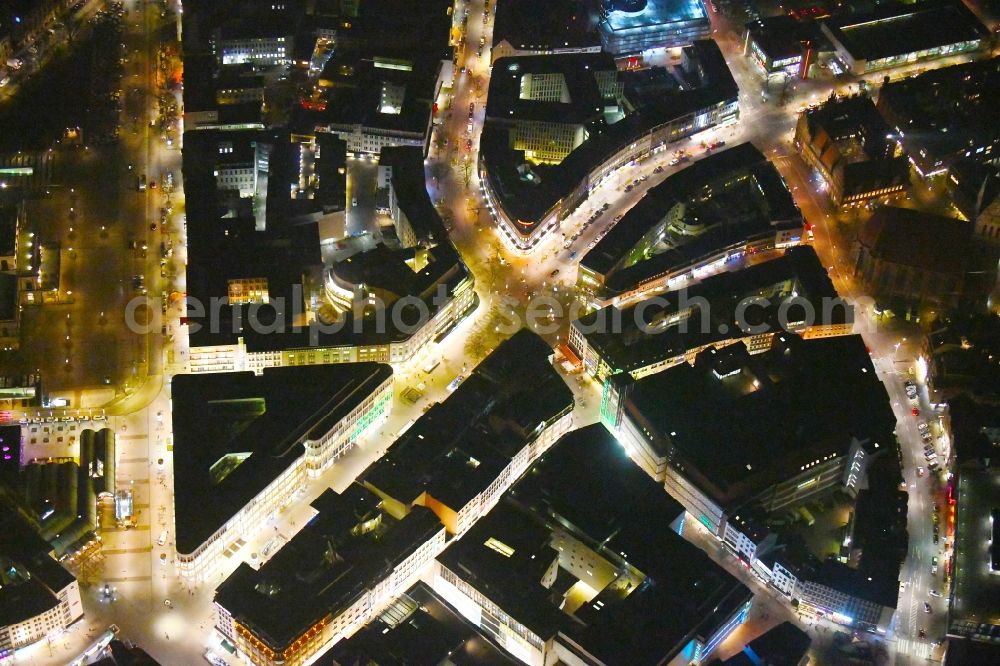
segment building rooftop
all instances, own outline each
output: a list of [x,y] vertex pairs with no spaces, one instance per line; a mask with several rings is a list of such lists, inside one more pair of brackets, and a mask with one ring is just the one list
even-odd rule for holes
[[320,85],[326,104],[325,111],[317,112],[314,117],[317,125],[338,124],[360,125],[423,134],[426,130],[433,109],[436,81],[441,62],[451,60],[453,50],[449,43],[452,3],[448,0],[430,0],[421,4],[421,11],[415,13],[405,0],[368,0],[348,5],[343,24],[338,27],[338,45],[323,72]]
[[602,30],[610,32],[619,32],[640,31],[654,27],[667,27],[671,24],[696,19],[707,19],[706,9],[700,0],[647,0],[642,3],[646,6],[640,11],[624,11],[613,7],[607,12],[602,21]]
[[[545,641],[560,631],[604,663],[653,664],[666,662],[679,653],[695,634],[706,637],[752,596],[749,590],[669,527],[683,512],[683,508],[629,459],[611,434],[598,424],[565,434],[503,497],[499,504],[437,558],[442,564],[475,587],[508,614]],[[590,588],[585,600],[568,601],[587,567],[570,559],[570,553],[555,548],[565,532],[592,552],[590,567],[601,572],[603,588]],[[549,588],[542,584],[543,575],[558,561],[557,581]],[[654,523],[662,529],[648,530]]]
[[817,51],[830,50],[828,41],[819,28],[819,24],[810,20],[801,21],[787,14],[760,18],[747,24],[751,39],[763,53],[773,61],[778,61],[801,56],[804,52],[803,41],[812,41]]
[[383,510],[381,501],[373,492],[353,483],[340,495],[329,488],[310,505],[318,512],[310,522],[257,571],[244,562],[216,589],[215,602],[227,610],[237,622],[246,627],[269,648],[279,654],[307,630],[325,617],[339,615],[369,588],[383,581],[394,568],[443,528],[432,512],[417,506],[401,520],[396,520]]
[[881,87],[877,108],[889,123],[904,134],[904,146],[922,174],[936,171],[953,158],[966,157],[985,162],[996,160],[1000,131],[1000,107],[992,102],[992,92],[1000,88],[1000,56],[987,59],[930,70],[913,77],[903,78]]
[[863,442],[870,451],[889,445],[896,425],[887,396],[860,335],[803,340],[795,334],[777,334],[769,351],[752,355],[743,344],[701,351],[693,366],[685,362],[639,380],[621,374],[610,380],[633,386],[627,389],[625,411],[654,431],[651,444],[665,457],[672,449],[679,460],[702,480],[703,490],[728,512],[740,508],[766,488],[797,475],[817,460],[848,453],[853,437]]
[[391,446],[380,460],[372,464],[360,477],[365,484],[406,505],[413,503],[424,491],[456,512],[492,484],[515,455],[545,427],[574,408],[573,394],[550,363],[552,349],[537,335],[523,329],[497,347],[444,402],[435,404]]
[[0,627],[18,623],[56,607],[59,603],[57,594],[76,579],[49,555],[52,548],[14,508],[5,506],[0,513],[0,531],[5,536],[0,545]]
[[740,653],[722,662],[723,666],[800,666],[811,644],[811,640],[807,633],[790,622],[786,621],[767,631],[748,643]]
[[456,666],[514,666],[520,662],[497,647],[423,582],[419,582],[397,598],[377,619],[370,622],[348,639],[339,642],[313,663],[320,665],[353,666],[357,664],[377,664],[381,666],[403,666],[411,664],[452,664]]
[[911,209],[889,206],[883,206],[878,208],[862,228],[858,236],[858,242],[870,251],[873,257],[885,261],[918,268],[922,270],[953,275],[961,275],[970,269],[969,261],[973,240],[973,226],[971,222],[940,216]]
[[[609,290],[625,291],[651,276],[717,251],[738,240],[766,231],[774,232],[785,223],[801,226],[802,218],[785,183],[772,164],[751,143],[744,143],[702,159],[672,175],[646,193],[581,261],[581,266],[606,277]],[[699,234],[685,233],[683,228],[672,229],[666,223],[669,213],[680,204],[681,219],[685,226],[695,227]]]
[[533,0],[510,0],[497,4],[493,30],[493,46],[505,41],[518,50],[551,50],[575,48],[600,47],[600,41],[596,31],[596,17],[584,0],[551,0],[540,5]]
[[872,13],[827,19],[824,24],[836,40],[842,44],[855,60],[873,60],[907,54],[962,42],[986,39],[989,33],[976,16],[958,0],[930,0],[925,2],[902,4],[889,3],[878,6]]
[[173,412],[176,542],[179,553],[191,553],[303,454],[303,439],[324,434],[393,375],[389,365],[370,363],[343,364],[266,368],[261,376],[248,372],[178,375],[173,378],[172,407]]
[[419,241],[445,241],[447,233],[440,215],[431,200],[427,189],[423,151],[417,146],[395,146],[382,148],[379,159],[379,165],[392,167],[392,186],[396,194],[398,204],[412,227]]
[[[487,117],[480,139],[480,172],[489,180],[501,206],[512,220],[517,220],[521,233],[526,234],[535,228],[549,211],[583,182],[594,168],[625,146],[648,133],[655,127],[702,109],[736,100],[739,91],[718,46],[712,40],[698,40],[686,48],[694,80],[693,84],[668,90],[657,89],[647,96],[636,96],[626,99],[631,110],[623,118],[610,124],[601,118],[590,123],[588,137],[558,164],[529,165],[534,177],[525,178],[526,162],[524,152],[511,148],[508,124],[518,113],[511,114],[511,94],[506,95],[506,103],[493,90],[514,90],[513,83],[522,67],[538,72],[553,67],[564,72],[571,62],[585,68],[611,59],[607,54],[582,54],[502,58],[495,61],[491,81]],[[552,117],[553,111],[572,105],[556,104],[546,117]],[[598,99],[590,95],[584,111],[590,113],[589,103]],[[624,82],[630,77],[619,75],[619,81]],[[584,117],[576,111],[577,119]]]
[[[833,303],[837,293],[826,271],[811,246],[790,247],[781,257],[736,271],[718,274],[692,286],[653,297],[623,310],[610,306],[581,318],[572,324],[584,332],[588,345],[594,348],[614,371],[630,372],[714,342],[742,336],[737,317],[737,306],[746,299],[766,294],[769,305],[749,308],[743,314],[744,324],[773,331],[786,330],[778,313],[782,302],[792,298],[803,299],[811,304],[819,323],[830,325],[846,323],[854,317],[847,303],[832,309],[830,321],[820,321],[825,305]],[[804,305],[793,305],[786,310],[785,324],[805,319]],[[680,319],[681,312],[692,305],[696,310]],[[708,303],[708,310],[704,311],[698,304]],[[680,320],[687,324],[686,331],[681,327]]]
[[[602,119],[606,105],[618,105],[614,87],[603,88],[598,77],[603,73],[614,76],[617,72],[613,58],[608,53],[574,53],[542,56],[522,56],[498,59],[494,65],[494,73],[491,77],[486,109],[486,119],[506,126],[517,120],[531,120],[573,125],[595,123]],[[538,96],[528,89],[528,82],[535,76],[560,77],[561,89],[558,101],[551,95]]]
[[[16,238],[18,215],[18,206],[14,205],[0,205],[0,256],[13,256],[16,251]],[[13,270],[12,266],[6,270]]]

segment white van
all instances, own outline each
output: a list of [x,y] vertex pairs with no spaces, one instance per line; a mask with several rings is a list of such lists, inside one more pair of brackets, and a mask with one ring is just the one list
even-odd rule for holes
[[157,546],[165,546],[168,538],[168,530],[162,530],[157,541]]

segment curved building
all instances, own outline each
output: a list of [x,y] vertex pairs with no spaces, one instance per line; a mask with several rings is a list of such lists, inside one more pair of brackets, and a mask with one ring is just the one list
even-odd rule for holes
[[718,47],[712,40],[701,40],[684,49],[680,67],[670,70],[659,67],[620,73],[608,53],[501,58],[494,65],[479,153],[479,174],[485,200],[506,244],[518,253],[528,253],[589,197],[590,192],[618,169],[646,158],[659,148],[738,117],[738,88]]

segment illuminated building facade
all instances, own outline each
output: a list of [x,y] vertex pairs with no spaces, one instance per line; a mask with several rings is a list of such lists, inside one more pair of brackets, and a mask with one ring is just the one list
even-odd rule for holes
[[[673,75],[658,66],[638,72],[616,72],[612,59],[606,54],[583,54],[506,58],[495,62],[484,128],[481,135],[478,166],[483,196],[492,216],[497,220],[501,239],[513,251],[527,255],[586,200],[593,190],[620,168],[642,161],[670,144],[717,125],[736,119],[739,114],[738,89],[718,46],[710,40],[700,40],[683,49],[681,68],[697,85],[681,87]],[[527,78],[545,74],[545,80],[564,80],[566,94],[557,99],[534,100],[525,94]]]
[[744,143],[704,158],[667,178],[647,192],[581,260],[576,283],[591,305],[602,307],[609,304],[622,306],[666,290],[679,288],[690,280],[701,279],[748,255],[792,246],[802,242],[803,218],[783,179],[774,167],[752,144]]
[[[729,518],[757,505],[769,514],[838,488],[855,494],[863,479],[867,457],[889,441],[895,422],[860,335],[804,340],[793,334],[778,333],[768,351],[752,355],[743,344],[700,352],[693,364],[683,363],[637,381],[624,372],[606,381],[600,417],[638,464],[717,538],[725,538]],[[724,414],[725,420],[705,418],[704,414]],[[771,418],[777,412],[788,416],[780,421]],[[847,396],[855,407],[848,409],[844,403]],[[830,418],[834,409],[842,418]]]
[[[697,355],[711,346],[721,347],[741,341],[752,354],[770,350],[773,337],[780,332],[796,332],[805,339],[852,334],[853,314],[849,305],[839,299],[831,281],[811,246],[791,247],[777,258],[736,271],[725,271],[693,285],[663,294],[623,309],[612,305],[571,322],[568,344],[582,361],[586,372],[602,382],[614,374],[625,372],[637,380],[685,361],[693,363]],[[754,298],[752,307],[737,312],[736,307]]]
[[599,25],[601,41],[605,51],[617,56],[638,53],[653,49],[671,48],[690,44],[696,40],[709,38],[711,27],[706,9],[700,0],[603,0]]
[[[589,665],[623,663],[640,665],[671,663],[700,664],[710,662],[716,646],[747,618],[752,592],[674,530],[684,509],[636,466],[602,425],[596,424],[565,435],[462,537],[438,555],[432,581],[434,590],[482,632],[522,662],[536,666],[558,662]],[[599,487],[601,502],[595,502],[593,492]]]
[[[176,544],[179,575],[194,583],[213,580],[219,564],[267,524],[267,520],[290,502],[308,478],[319,474],[387,418],[392,399],[392,371],[388,366],[372,363],[294,368],[269,368],[259,377],[250,372],[200,375],[177,375],[173,381],[173,423],[174,427]],[[250,427],[233,435],[230,420],[251,420]]]
[[883,4],[870,14],[834,18],[821,22],[821,29],[834,48],[836,57],[847,71],[858,76],[893,67],[981,50],[986,46],[990,32],[960,0],[930,0],[909,4]]
[[6,507],[0,519],[0,529],[4,536],[0,551],[0,642],[0,661],[13,656],[16,650],[60,633],[83,616],[78,580],[50,556],[52,549],[16,511]]
[[899,147],[898,137],[879,115],[872,100],[866,96],[856,96],[830,99],[816,108],[806,110],[799,116],[795,132],[795,144],[804,160],[818,172],[825,182],[832,201],[837,205],[850,205],[887,197],[906,191],[909,185],[909,162]]
[[306,526],[257,570],[243,563],[217,588],[215,597],[216,627],[235,647],[239,656],[257,666],[299,666],[309,662],[329,644],[356,631],[411,585],[445,545],[445,529],[431,511],[420,507],[400,520],[392,518],[377,496],[355,483],[339,495],[329,488],[311,506],[318,512]]

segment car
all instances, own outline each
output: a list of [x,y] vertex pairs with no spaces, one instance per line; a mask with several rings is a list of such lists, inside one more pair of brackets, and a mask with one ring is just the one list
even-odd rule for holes
[[458,387],[465,379],[464,374],[460,374],[448,384],[447,389],[448,392],[454,392]]
[[928,432],[923,432],[922,434],[921,432],[921,437],[922,441],[926,444],[930,444],[933,440],[933,436]]
[[912,407],[911,414],[914,416],[918,416],[920,415],[920,411],[918,408],[914,407],[913,409]]
[[925,630],[921,628],[918,632],[918,637],[921,638],[925,638],[926,636],[926,632]]
[[623,216],[623,214],[619,214],[615,216],[614,221],[615,222],[617,222],[621,220]]
[[351,205],[352,207],[356,207],[358,204],[357,198],[355,197],[353,197],[351,201]]
[[630,184],[624,188],[625,193],[626,192],[631,192],[634,188],[634,186]]
[[926,422],[924,421],[920,421],[917,423],[917,427],[919,431],[924,432],[928,430],[929,428]]
[[927,613],[931,613],[932,611],[930,604],[928,602],[924,602],[924,612]]
[[931,573],[936,574],[938,570],[938,559],[935,555],[932,559]]
[[577,255],[577,251],[575,250],[569,254],[569,259],[574,259]]
[[941,593],[937,590],[933,589],[929,591],[929,594],[933,597],[942,597]]
[[923,477],[925,473],[925,471],[923,467],[918,467],[917,470],[917,474],[919,478]]
[[939,535],[938,533],[934,533],[933,536],[933,542],[935,545],[939,543]]
[[674,157],[668,162],[668,166],[672,167],[677,165],[681,162],[679,157]]
[[162,547],[166,544],[168,537],[168,530],[162,530],[157,540],[157,545]]
[[662,173],[664,170],[663,166],[661,164],[654,169],[654,173],[657,174]]
[[157,225],[155,222],[150,224],[150,230],[152,231],[156,231],[157,229]]
[[227,662],[219,655],[212,650],[211,649],[207,649],[204,654],[204,659],[214,666],[227,666]]
[[549,276],[554,278],[555,277],[559,275],[560,271],[561,270],[557,268],[550,272]]
[[150,181],[149,184],[149,188],[152,189],[156,189],[157,185],[155,181]]

